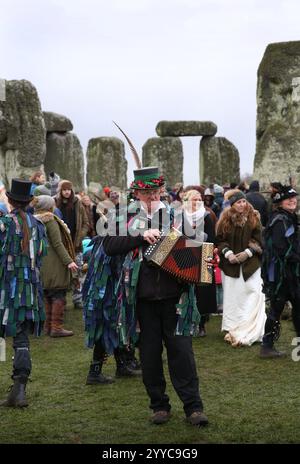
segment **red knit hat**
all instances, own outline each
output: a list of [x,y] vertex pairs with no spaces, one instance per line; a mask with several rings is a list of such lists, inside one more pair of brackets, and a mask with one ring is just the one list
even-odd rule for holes
[[111,190],[109,187],[105,187],[104,186],[103,191],[105,194],[109,195],[109,194]]

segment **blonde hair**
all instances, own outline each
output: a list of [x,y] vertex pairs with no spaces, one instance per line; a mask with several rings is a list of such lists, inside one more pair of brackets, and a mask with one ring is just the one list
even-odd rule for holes
[[191,198],[195,195],[199,195],[201,196],[201,200],[202,200],[202,196],[200,192],[198,190],[192,189],[190,190],[189,190],[184,193],[183,200],[185,202],[191,201]]

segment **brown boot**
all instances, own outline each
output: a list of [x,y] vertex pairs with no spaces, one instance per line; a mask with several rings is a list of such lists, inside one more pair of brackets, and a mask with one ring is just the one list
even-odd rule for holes
[[73,331],[65,330],[63,327],[63,321],[65,305],[65,300],[61,298],[62,299],[55,299],[52,304],[52,320],[50,336],[54,338],[71,336],[73,335]]
[[45,296],[44,303],[45,301],[45,305],[46,319],[44,325],[44,332],[46,335],[50,335],[51,329],[52,310],[52,303],[50,298],[46,297]]

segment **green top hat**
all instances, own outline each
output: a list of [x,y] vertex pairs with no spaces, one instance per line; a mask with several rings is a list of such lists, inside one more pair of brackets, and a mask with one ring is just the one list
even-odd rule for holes
[[130,186],[131,189],[143,190],[146,189],[156,189],[164,185],[165,181],[163,176],[159,174],[158,167],[145,167],[138,169],[134,170],[134,179]]

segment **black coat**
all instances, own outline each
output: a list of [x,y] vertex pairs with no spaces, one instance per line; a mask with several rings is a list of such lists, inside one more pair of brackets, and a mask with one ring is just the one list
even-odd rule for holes
[[299,229],[297,221],[297,215],[280,208],[273,212],[263,234],[264,246],[262,272],[264,283],[264,289],[268,296],[273,297],[277,294],[281,286],[289,288],[292,295],[300,285],[300,246]]
[[258,192],[254,191],[249,191],[246,195],[247,202],[248,201],[253,207],[253,208],[260,212],[260,218],[262,226],[265,227],[267,223],[268,219],[268,203],[266,199]]
[[[140,269],[137,287],[137,297],[141,299],[154,300],[159,300],[179,297],[185,286],[169,274],[163,270],[143,259]],[[126,254],[130,251],[142,246],[143,253],[149,245],[141,235],[134,237],[129,235],[125,236],[108,236],[103,239],[103,245],[105,253],[110,256]],[[138,230],[141,234],[146,228],[147,223],[149,228],[157,228],[162,229],[166,219],[170,221],[170,215],[165,211],[163,220],[158,210],[152,218],[151,225],[142,210],[132,220],[135,218],[143,225],[143,230]]]

